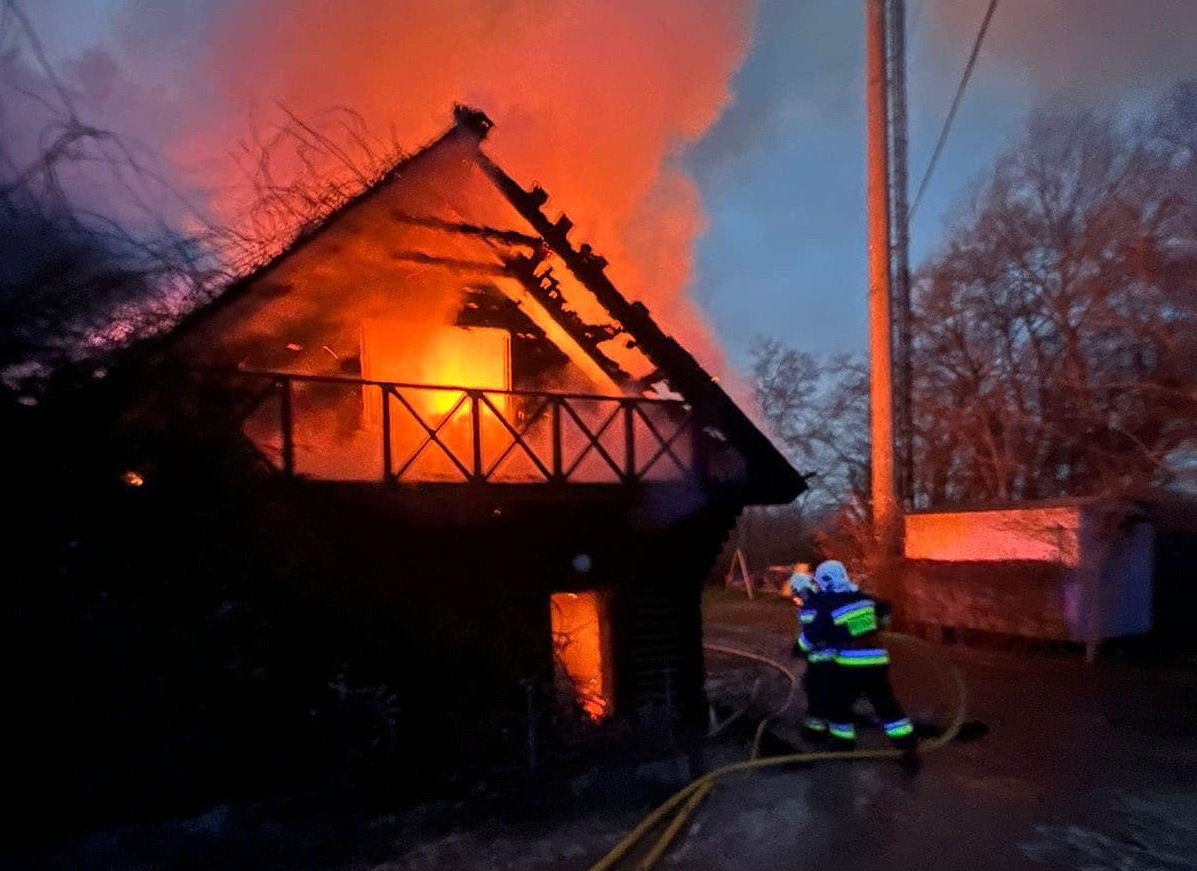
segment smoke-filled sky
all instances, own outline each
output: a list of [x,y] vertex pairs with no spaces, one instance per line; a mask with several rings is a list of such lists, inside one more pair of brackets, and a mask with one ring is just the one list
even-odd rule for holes
[[[212,0],[23,0],[53,61],[78,96],[79,113],[162,154],[170,177],[199,202],[219,208],[228,179],[227,153],[252,130],[277,121],[279,104],[308,117],[337,104],[357,110],[373,130],[413,149],[446,127],[454,100],[481,106],[497,123],[490,150],[524,184],[539,180],[578,226],[574,239],[590,241],[611,260],[614,277],[717,366],[721,347],[733,363],[743,364],[753,336],[767,333],[819,352],[865,350],[863,0]],[[915,263],[938,245],[953,206],[1018,129],[1038,98],[1123,99],[1197,73],[1197,3],[1192,0],[1002,0],[947,150],[912,227]],[[910,0],[911,185],[917,187],[987,0]],[[7,136],[20,108],[4,106]]]

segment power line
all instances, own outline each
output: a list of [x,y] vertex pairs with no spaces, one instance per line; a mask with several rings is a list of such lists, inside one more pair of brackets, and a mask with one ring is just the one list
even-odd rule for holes
[[909,216],[913,217],[924,194],[950,132],[951,127],[974,69],[982,44],[999,1],[991,0],[982,21],[961,79],[949,111],[946,117],[936,146],[909,211]]

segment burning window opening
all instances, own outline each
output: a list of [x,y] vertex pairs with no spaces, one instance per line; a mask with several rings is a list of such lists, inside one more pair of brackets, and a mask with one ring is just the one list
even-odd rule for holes
[[601,721],[612,714],[612,679],[611,672],[609,594],[593,591],[553,593],[550,598],[551,624],[555,668],[560,679],[563,674],[573,690],[573,700],[592,721]]
[[[492,402],[498,403],[497,411],[507,415],[509,402],[504,392],[512,389],[511,336],[507,330],[497,328],[442,326],[414,327],[409,323],[367,319],[362,322],[361,356],[363,379],[374,381],[496,391]],[[412,401],[419,411],[438,422],[455,410],[461,400],[462,390],[424,391]],[[381,404],[376,402],[365,401],[364,408],[368,423],[375,426],[381,425]],[[377,388],[364,388],[377,394]]]

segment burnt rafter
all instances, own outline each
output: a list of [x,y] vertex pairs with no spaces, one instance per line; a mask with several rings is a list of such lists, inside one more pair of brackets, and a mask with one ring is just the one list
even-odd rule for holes
[[805,482],[767,438],[736,405],[718,383],[689,352],[658,326],[642,303],[628,301],[604,273],[606,261],[585,245],[576,250],[567,237],[572,224],[564,214],[554,224],[539,208],[547,201],[547,194],[539,187],[526,191],[481,151],[477,155],[478,163],[512,205],[542,237],[552,250],[597,300],[635,339],[642,351],[658,366],[669,373],[670,380],[702,414],[744,448],[750,463],[763,465],[767,468],[770,489],[794,498],[806,490]]
[[621,325],[615,324],[606,324],[594,325],[587,324],[582,331],[588,341],[599,343],[613,339],[623,332]]
[[460,222],[447,221],[433,216],[417,216],[394,209],[392,216],[396,222],[452,234],[481,238],[487,241],[504,243],[515,246],[522,246],[537,250],[544,248],[543,239],[522,232]]
[[516,256],[506,259],[508,272],[520,282],[528,292],[592,359],[605,372],[621,387],[632,382],[631,376],[601,350],[599,344],[619,334],[622,330],[615,325],[591,325],[582,320],[576,312],[566,307],[566,300],[560,289],[560,285],[550,268],[537,272],[544,258]]
[[638,386],[640,391],[648,390],[659,384],[663,381],[667,382],[666,374],[659,367],[652,370],[653,371],[635,380]]
[[508,273],[500,264],[434,255],[422,251],[396,250],[389,254],[390,259],[399,262],[408,262],[440,267],[453,272],[475,275],[504,276]]
[[479,285],[467,289],[464,301],[455,319],[455,325],[467,327],[500,327],[508,330],[512,336],[513,367],[534,380],[550,370],[569,363],[569,357],[548,338],[544,330],[532,319],[521,305],[491,285]]

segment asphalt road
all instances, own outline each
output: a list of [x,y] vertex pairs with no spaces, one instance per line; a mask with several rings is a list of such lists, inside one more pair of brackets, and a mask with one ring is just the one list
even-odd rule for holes
[[[895,685],[913,713],[922,718],[944,717],[946,685],[935,658],[946,655],[963,671],[969,692],[969,718],[988,727],[980,740],[952,744],[927,758],[923,770],[914,778],[888,763],[825,764],[798,771],[760,774],[716,791],[694,835],[674,854],[668,867],[703,869],[842,869],[1070,869],[1131,871],[1197,869],[1197,666],[1181,663],[1141,666],[1102,660],[1088,667],[1078,658],[1019,655],[954,648],[930,648],[930,654],[896,650]],[[772,654],[785,651],[792,612],[773,603],[720,599],[707,605],[707,638]],[[880,746],[879,735],[865,739]]]
[[[969,718],[987,727],[982,738],[951,744],[926,758],[922,771],[912,776],[893,763],[822,763],[803,768],[758,772],[729,778],[711,794],[660,869],[849,871],[1074,869],[1082,871],[1179,871],[1197,868],[1197,666],[1189,662],[1143,666],[1105,660],[1088,667],[1079,658],[1020,655],[956,648],[930,648],[921,652],[895,648],[894,682],[912,715],[942,722],[949,712],[945,657],[961,668],[969,689]],[[601,813],[550,827],[483,827],[418,845],[396,843],[393,859],[346,865],[357,871],[447,868],[476,869],[586,869],[638,820],[639,812]],[[787,660],[793,611],[774,601],[714,596],[706,606],[706,639]],[[787,696],[787,682],[767,667],[712,653],[707,664],[712,691],[747,699],[753,686],[757,714],[774,709]],[[711,752],[712,764],[743,757],[746,747],[734,741]],[[779,717],[778,734],[792,737],[802,713],[800,706]],[[884,745],[880,734],[862,734],[862,745]]]

